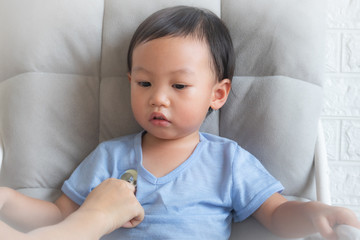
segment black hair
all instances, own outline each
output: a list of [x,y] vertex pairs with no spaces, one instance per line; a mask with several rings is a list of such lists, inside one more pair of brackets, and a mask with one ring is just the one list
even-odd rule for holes
[[181,37],[192,36],[201,40],[205,40],[210,50],[217,79],[220,81],[225,78],[232,80],[235,64],[235,56],[232,41],[229,32],[227,28],[221,19],[209,10],[185,6],[177,6],[160,10],[152,14],[139,25],[133,36],[129,46],[127,59],[128,67],[128,71],[131,72],[132,66],[132,55],[135,48],[138,45],[152,40],[168,36],[173,37]]

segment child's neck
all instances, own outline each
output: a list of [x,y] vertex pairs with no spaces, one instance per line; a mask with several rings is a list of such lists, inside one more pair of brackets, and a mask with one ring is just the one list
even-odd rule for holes
[[192,134],[182,138],[176,139],[160,139],[147,132],[143,137],[142,142],[143,162],[143,166],[156,177],[158,178],[166,175],[172,171],[188,159],[196,147],[199,142],[199,134],[200,133],[196,132]]

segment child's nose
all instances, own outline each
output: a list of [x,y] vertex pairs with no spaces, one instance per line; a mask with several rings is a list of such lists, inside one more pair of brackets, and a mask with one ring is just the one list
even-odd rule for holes
[[152,94],[151,98],[150,99],[150,104],[151,106],[164,107],[168,107],[170,103],[170,101],[167,93],[165,89],[156,89]]

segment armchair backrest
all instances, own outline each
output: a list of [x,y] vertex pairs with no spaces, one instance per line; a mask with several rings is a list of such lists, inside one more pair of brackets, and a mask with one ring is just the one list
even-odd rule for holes
[[0,185],[14,188],[31,196],[52,200],[59,196],[62,183],[91,150],[101,141],[141,130],[131,114],[129,84],[127,78],[126,59],[127,49],[131,36],[138,24],[154,11],[173,5],[193,5],[210,9],[222,18],[231,32],[237,57],[236,69],[230,98],[222,109],[211,114],[203,124],[202,130],[234,139],[243,147],[259,158],[268,170],[284,184],[284,195],[315,199],[313,169],[313,158],[318,118],[320,114],[322,93],[323,33],[323,1],[267,0],[204,0],[199,1],[185,0],[168,1],[142,0],[131,1],[103,0],[52,1],[46,0],[23,1],[17,0],[0,0],[0,138],[1,158]]

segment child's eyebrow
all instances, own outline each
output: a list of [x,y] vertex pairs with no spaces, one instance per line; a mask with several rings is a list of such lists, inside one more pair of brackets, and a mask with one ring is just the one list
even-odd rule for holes
[[132,68],[132,72],[141,72],[150,73],[152,72],[140,66],[137,66]]
[[179,69],[178,69],[171,72],[173,74],[179,74],[194,75],[195,73],[195,72],[189,68],[185,68],[187,67]]
[[[169,74],[180,74],[191,75],[195,75],[195,71],[192,70],[192,69],[185,67],[183,68],[177,69],[169,72]],[[144,72],[150,74],[152,74],[152,71],[145,68],[141,66],[134,66],[132,72]]]

